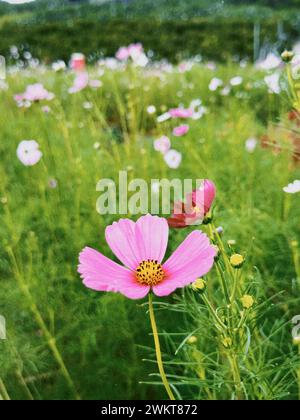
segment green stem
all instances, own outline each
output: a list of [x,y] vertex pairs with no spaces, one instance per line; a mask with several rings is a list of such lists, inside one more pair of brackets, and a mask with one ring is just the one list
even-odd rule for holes
[[293,98],[293,100],[296,102],[294,103],[298,103],[298,97],[296,92],[292,75],[291,66],[289,63],[287,66],[287,75],[289,84]]
[[229,361],[231,365],[233,374],[233,377],[236,389],[237,397],[238,400],[243,400],[244,398],[242,389],[242,385],[240,371],[239,365],[237,359],[237,357],[235,353],[229,352],[228,355]]
[[230,302],[233,303],[235,299],[238,290],[239,280],[239,270],[235,270],[237,271],[234,274],[234,281],[232,293],[230,298]]
[[228,304],[230,303],[230,299],[229,292],[227,286],[226,279],[224,278],[224,274],[222,270],[222,268],[219,263],[220,262],[216,262],[215,267],[216,265],[217,272],[221,283],[226,300]]
[[234,270],[231,264],[227,255],[224,245],[220,236],[215,226],[212,223],[212,226],[213,232],[217,240],[217,244],[220,250],[221,254],[223,258],[224,263],[228,272],[229,273],[233,276],[232,277],[234,276]]
[[15,273],[18,284],[20,289],[26,298],[29,305],[30,309],[34,316],[36,321],[44,336],[46,340],[47,344],[51,351],[57,363],[60,368],[61,372],[69,386],[70,389],[74,395],[77,400],[80,400],[80,397],[76,390],[76,388],[69,372],[67,369],[63,359],[57,347],[55,338],[52,335],[47,327],[45,322],[31,294],[28,286],[24,280],[19,270],[17,262],[15,256],[11,247],[7,247],[7,251],[9,254],[15,268]]
[[10,400],[10,398],[4,383],[0,377],[0,394],[4,401],[5,400]]
[[164,369],[159,339],[157,327],[154,312],[153,306],[152,295],[153,294],[149,293],[149,310],[151,325],[153,333],[154,340],[157,360],[160,375],[165,388],[170,400],[175,400],[174,394],[173,393],[168,382]]
[[19,370],[17,370],[16,373],[16,375],[21,385],[24,389],[27,396],[29,400],[34,400],[34,398],[32,394],[25,381],[21,371]]
[[216,312],[209,300],[205,294],[202,294],[202,297],[210,312],[214,319],[217,323],[222,329],[227,330],[227,328],[226,326],[219,317]]

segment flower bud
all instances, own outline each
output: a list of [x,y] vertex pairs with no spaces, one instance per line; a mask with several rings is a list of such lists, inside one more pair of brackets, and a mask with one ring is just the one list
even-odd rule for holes
[[187,343],[187,344],[191,345],[196,344],[196,343],[198,340],[196,336],[192,336],[188,338]]
[[237,269],[241,268],[243,265],[245,260],[243,256],[239,254],[233,254],[230,259],[230,262],[233,267]]
[[291,243],[291,247],[293,248],[297,248],[299,244],[297,240],[292,240]]
[[296,345],[300,346],[300,336],[297,336],[293,338],[293,344]]
[[201,293],[205,291],[206,287],[206,281],[200,278],[193,283],[192,284],[192,289],[196,292]]
[[232,339],[229,337],[227,337],[223,339],[222,344],[223,344],[225,348],[230,348],[232,345]]
[[250,295],[245,295],[240,299],[244,309],[250,309],[254,304],[254,298]]
[[289,63],[293,60],[294,56],[294,52],[292,51],[285,50],[281,55],[281,57],[283,61],[283,62],[288,63]]

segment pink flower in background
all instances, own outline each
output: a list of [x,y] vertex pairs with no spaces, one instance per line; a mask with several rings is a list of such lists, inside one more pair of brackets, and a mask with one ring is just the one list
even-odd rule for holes
[[24,101],[35,102],[45,100],[49,101],[53,99],[54,99],[55,95],[47,90],[46,90],[42,84],[38,83],[35,84],[29,85],[28,85],[24,93],[19,94],[15,95],[14,99],[19,103],[20,102]]
[[86,247],[80,254],[78,271],[81,275],[85,286],[96,291],[118,292],[131,299],[142,299],[152,290],[158,296],[167,296],[179,288],[183,288],[209,272],[213,266],[216,253],[207,236],[199,231],[192,232],[165,263],[162,263],[167,249],[169,232],[167,220],[156,216],[147,215],[140,217],[136,223],[128,219],[122,219],[107,227],[105,232],[106,240],[114,254],[125,265],[122,266],[112,261],[96,250]]
[[170,150],[164,154],[164,159],[167,165],[172,169],[176,169],[180,166],[182,159],[182,154],[179,152],[173,149]]
[[71,69],[78,72],[82,72],[85,70],[86,66],[86,60],[84,54],[80,53],[74,53],[73,55],[72,53],[70,64]]
[[128,45],[128,52],[130,56],[133,60],[137,59],[138,57],[144,53],[143,47],[141,43],[135,43]]
[[170,139],[166,136],[162,136],[154,141],[154,149],[159,152],[163,154],[164,154],[169,151],[171,147],[171,143]]
[[[200,208],[204,215],[205,217],[210,211],[213,203],[216,197],[216,191],[217,193],[216,187],[213,181],[206,179],[203,184],[199,189],[192,192],[191,197],[192,201],[195,205],[196,207]],[[188,199],[190,198],[189,196]]]
[[74,80],[73,85],[69,90],[69,93],[72,94],[77,93],[81,91],[87,87],[89,83],[89,76],[87,72],[80,72],[82,73],[78,73]]
[[210,180],[205,179],[203,185],[198,189],[193,191],[185,197],[185,202],[177,202],[174,204],[174,208],[172,216],[168,220],[169,226],[173,228],[183,228],[189,226],[198,224],[202,222],[205,216],[209,213],[211,209],[216,196],[216,187],[214,183]]
[[17,149],[17,155],[18,159],[22,162],[23,165],[28,166],[32,166],[38,163],[42,157],[42,153],[39,149],[39,144],[34,140],[22,140]]
[[183,136],[188,133],[189,129],[189,125],[184,124],[174,128],[173,133],[174,136],[179,137]]
[[130,55],[129,49],[126,47],[120,47],[116,54],[116,58],[121,61],[125,61],[129,59]]
[[145,67],[148,63],[148,59],[144,51],[143,47],[141,43],[135,43],[131,44],[127,47],[124,46],[120,47],[116,54],[116,58],[120,61],[126,61],[130,58],[131,58],[134,64],[141,67]]
[[169,114],[170,114],[172,118],[181,118],[183,119],[190,118],[192,117],[194,113],[193,109],[187,108],[189,109],[181,108],[175,108],[169,110]]
[[191,70],[193,66],[193,62],[189,61],[191,62],[183,62],[179,64],[178,68],[180,73],[184,73],[189,71]]

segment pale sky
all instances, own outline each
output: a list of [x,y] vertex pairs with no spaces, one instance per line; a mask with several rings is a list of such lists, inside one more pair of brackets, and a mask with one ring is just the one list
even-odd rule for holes
[[36,0],[1,0],[11,4],[21,4],[31,2]]

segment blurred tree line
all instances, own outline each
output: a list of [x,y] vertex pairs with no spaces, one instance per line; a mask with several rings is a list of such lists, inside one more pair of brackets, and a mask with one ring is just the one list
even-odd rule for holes
[[300,0],[191,0],[185,1],[175,0],[37,0],[35,2],[14,6],[0,1],[0,15],[10,13],[9,18],[0,17],[0,54],[8,57],[10,45],[14,45],[31,50],[34,55],[48,62],[61,58],[67,60],[73,51],[82,51],[93,60],[102,55],[113,56],[120,45],[124,45],[134,42],[142,42],[147,50],[154,50],[155,58],[166,58],[172,61],[201,53],[205,58],[224,61],[233,56],[254,58],[254,44],[258,43],[254,36],[254,28],[259,22],[259,47],[265,42],[269,45],[275,45],[279,49],[290,47],[300,36]]

